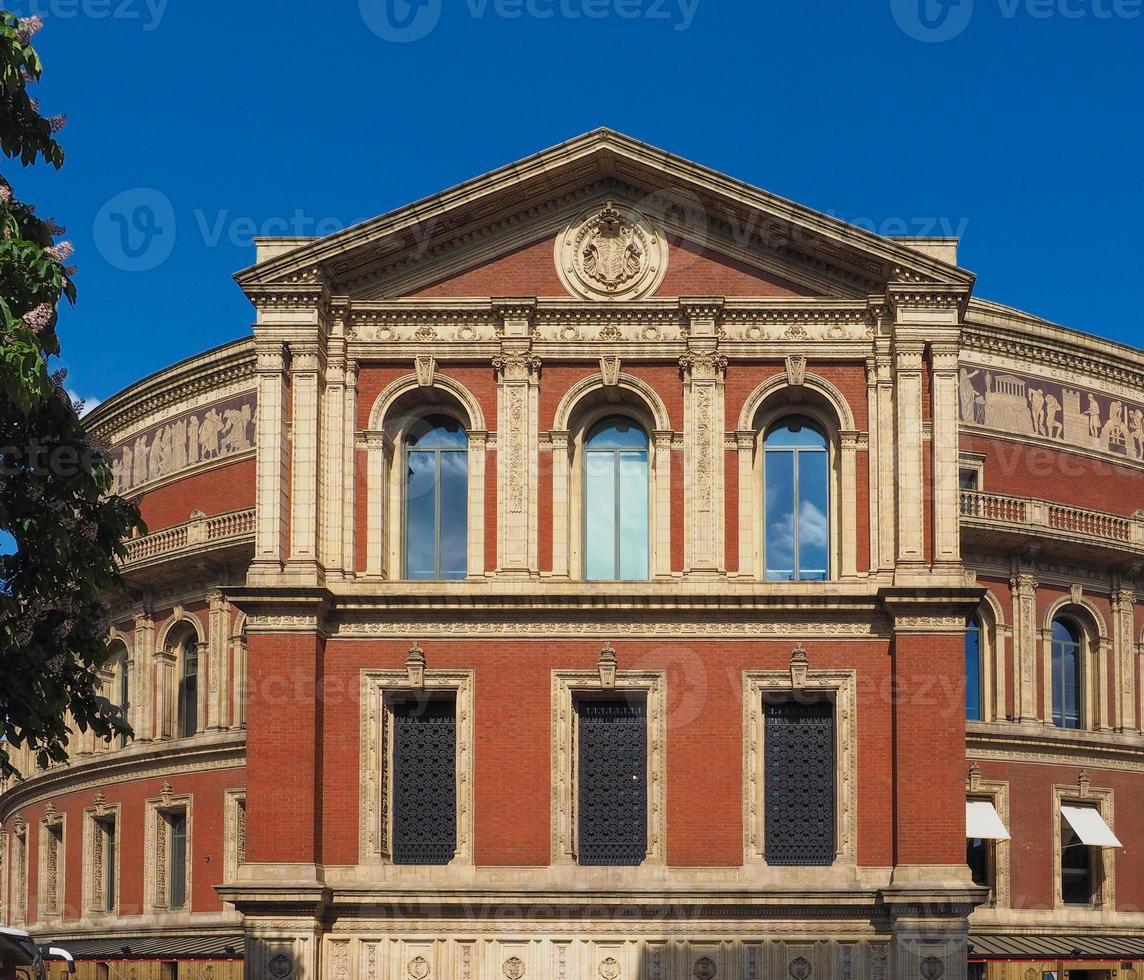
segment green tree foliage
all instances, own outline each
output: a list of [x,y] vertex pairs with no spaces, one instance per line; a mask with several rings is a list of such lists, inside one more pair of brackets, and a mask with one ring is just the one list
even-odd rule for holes
[[[0,175],[0,529],[12,539],[0,565],[0,777],[17,775],[9,750],[14,746],[28,746],[41,764],[67,760],[68,723],[106,738],[130,731],[120,711],[102,696],[99,675],[107,656],[107,598],[124,587],[115,560],[123,555],[122,541],[140,521],[137,506],[111,493],[112,478],[108,458],[88,437],[76,406],[63,388],[63,372],[53,372],[49,360],[58,353],[57,306],[63,299],[75,302],[69,243],[55,241],[64,229],[38,217],[33,206],[18,200],[8,179]],[[64,117],[44,118],[27,88],[41,77],[41,63],[30,39],[40,25],[37,18],[23,19],[0,9],[0,151],[26,167],[43,161],[58,169],[65,155],[56,138]]]

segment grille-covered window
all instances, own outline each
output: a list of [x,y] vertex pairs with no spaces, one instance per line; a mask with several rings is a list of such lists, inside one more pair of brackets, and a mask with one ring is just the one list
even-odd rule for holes
[[647,721],[646,699],[629,700],[584,698],[577,702],[579,733],[579,862],[583,865],[640,865],[645,858],[647,849]]
[[834,705],[825,700],[807,702],[785,700],[765,702],[765,857],[768,865],[819,866],[832,864],[835,856],[835,783]]
[[454,856],[457,844],[456,821],[456,703],[453,697],[435,697],[428,700],[395,701],[392,705],[394,724],[393,763],[393,860],[395,864],[440,865],[449,863]]

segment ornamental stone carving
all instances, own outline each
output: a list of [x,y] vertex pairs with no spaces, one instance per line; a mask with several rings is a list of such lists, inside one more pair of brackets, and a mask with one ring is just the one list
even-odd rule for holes
[[693,969],[693,973],[697,980],[713,980],[717,973],[717,967],[714,961],[709,957],[705,956],[698,959],[695,964]]
[[667,270],[668,254],[666,239],[638,211],[609,202],[602,208],[596,208],[571,223],[557,239],[555,247],[555,264],[562,283],[570,294],[588,299],[634,299],[648,295],[660,285]]
[[525,973],[525,965],[520,957],[514,956],[505,960],[502,969],[505,976],[509,980],[521,980]]
[[619,962],[613,957],[609,957],[601,961],[598,971],[603,980],[615,980],[620,975],[621,971]]
[[812,967],[810,962],[804,957],[800,956],[792,961],[789,966],[789,976],[794,980],[808,980],[812,973]]
[[423,956],[417,956],[409,961],[407,967],[407,971],[412,980],[424,980],[430,974],[430,967],[428,962]]
[[937,956],[927,956],[922,961],[920,967],[921,976],[926,980],[937,980],[943,975],[945,971],[943,962]]
[[277,953],[267,962],[267,969],[270,975],[277,980],[284,980],[293,974],[293,962],[291,957],[286,953]]

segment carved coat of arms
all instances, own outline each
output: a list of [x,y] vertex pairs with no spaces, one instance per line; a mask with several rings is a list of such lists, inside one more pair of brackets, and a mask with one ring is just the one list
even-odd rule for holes
[[555,261],[561,280],[572,294],[591,299],[637,298],[653,291],[666,273],[667,249],[663,236],[654,231],[644,217],[632,210],[609,201],[604,207],[585,214],[567,227],[556,243]]
[[518,957],[514,956],[505,960],[502,968],[505,976],[509,980],[521,980],[525,972],[525,963]]

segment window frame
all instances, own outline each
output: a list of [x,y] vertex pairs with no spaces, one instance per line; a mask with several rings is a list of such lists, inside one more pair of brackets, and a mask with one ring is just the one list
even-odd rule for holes
[[[760,447],[761,511],[760,509],[762,569],[763,580],[770,582],[818,582],[831,581],[834,577],[836,531],[834,522],[835,496],[830,431],[811,415],[794,410],[771,418],[760,431],[759,441]],[[823,578],[803,578],[799,576],[800,481],[800,460],[803,453],[826,456],[826,512],[828,531],[825,574]],[[794,509],[792,515],[794,540],[792,558],[791,578],[770,578],[767,555],[767,541],[768,521],[766,501],[767,495],[768,457],[788,452],[792,457],[792,490]],[[800,419],[800,429],[810,428],[823,440],[823,447],[767,447],[767,439],[777,429]]]
[[[87,913],[98,915],[117,915],[118,911],[121,888],[120,865],[121,861],[120,832],[121,826],[120,804],[107,804],[98,796],[96,806],[84,810],[84,835],[83,848],[85,873],[83,878],[84,896],[83,906]],[[108,853],[107,825],[114,827],[114,856]],[[109,889],[115,901],[109,900]]]
[[[364,669],[360,673],[361,703],[359,786],[361,804],[359,824],[359,863],[363,865],[384,865],[389,873],[399,877],[415,878],[439,874],[457,866],[471,866],[474,860],[473,797],[473,755],[474,749],[473,708],[475,672],[471,670],[424,670],[422,677],[411,667],[403,671]],[[392,860],[393,768],[393,735],[392,702],[395,697],[426,696],[451,693],[456,701],[456,795],[457,847],[452,861],[444,865],[417,865],[397,864]]]
[[[144,832],[145,864],[156,872],[144,875],[144,905],[149,912],[173,915],[189,915],[193,913],[194,825],[193,801],[191,795],[175,795],[170,792],[170,784],[164,784],[164,791],[161,797],[145,800],[145,825]],[[185,819],[185,901],[181,908],[171,908],[172,893],[170,880],[171,837],[170,816],[181,812]]]
[[1054,785],[1052,789],[1053,879],[1053,910],[1066,909],[1076,913],[1090,912],[1094,916],[1103,918],[1104,914],[1116,915],[1116,848],[1089,847],[1100,854],[1093,854],[1093,901],[1090,905],[1065,904],[1063,897],[1062,864],[1063,845],[1062,826],[1066,823],[1061,812],[1061,805],[1087,806],[1095,808],[1109,827],[1115,832],[1114,793],[1112,789],[1092,787],[1083,771],[1079,783]]
[[[1050,658],[1048,666],[1051,681],[1048,693],[1049,707],[1049,720],[1053,727],[1068,731],[1086,731],[1089,724],[1087,715],[1088,679],[1086,671],[1089,660],[1088,633],[1079,621],[1066,613],[1058,613],[1051,618],[1049,629],[1049,650]],[[1068,645],[1075,647],[1076,655],[1075,677],[1076,699],[1076,725],[1057,724],[1057,706],[1054,694],[1057,680],[1057,655],[1058,645],[1064,646],[1066,641],[1058,640],[1054,634],[1058,624],[1070,633],[1073,638]],[[1061,705],[1061,719],[1065,722],[1065,705]],[[1062,675],[1062,698],[1064,688]]]
[[[444,411],[424,413],[411,420],[404,426],[400,436],[399,466],[397,470],[401,503],[400,518],[400,567],[402,580],[422,582],[462,581],[470,575],[470,537],[468,497],[470,482],[471,448],[469,431],[462,420]],[[434,456],[434,575],[428,578],[411,576],[409,570],[409,512],[408,479],[402,475],[408,473],[410,453]],[[444,453],[464,454],[465,460],[466,509],[465,514],[466,567],[464,576],[443,578],[441,560],[441,505],[442,491],[441,487],[442,457]],[[465,436],[465,447],[436,447],[419,449],[410,446],[411,433],[420,424],[428,424],[433,420],[444,420],[454,423]]]
[[[966,721],[980,722],[987,720],[988,711],[987,704],[986,662],[987,652],[986,624],[979,610],[971,616],[967,624],[963,641],[964,659],[966,670]],[[968,675],[969,653],[969,636],[976,632],[977,642],[976,660],[977,664],[977,711],[975,715],[969,715],[969,690]]]
[[[583,873],[618,873],[620,867],[633,874],[640,868],[665,865],[666,861],[666,675],[664,671],[616,670],[613,678],[607,677],[603,670],[592,671],[556,670],[552,671],[552,800],[551,864],[565,866],[574,865]],[[575,699],[598,696],[622,697],[625,692],[642,693],[646,699],[647,765],[646,789],[648,810],[646,854],[639,866],[603,866],[580,864],[578,851],[579,829],[579,791],[578,768],[579,750],[578,713],[575,708]]]
[[[60,921],[64,917],[66,898],[67,857],[66,816],[50,805],[39,823],[37,895],[38,922]],[[55,875],[54,889],[49,886],[49,874]]]
[[[1010,828],[1009,797],[1009,783],[1005,780],[984,779],[978,766],[974,763],[966,779],[966,799],[991,802],[1005,827]],[[987,901],[989,907],[1005,909],[1010,905],[1010,840],[989,840],[991,880],[989,897]]]
[[[601,415],[584,428],[581,444],[579,475],[581,577],[584,582],[634,582],[649,581],[652,576],[653,499],[652,450],[653,439],[650,432],[640,420],[621,411]],[[588,578],[588,547],[589,523],[587,517],[589,502],[588,465],[592,454],[612,454],[614,500],[613,505],[613,571],[617,574],[607,578]],[[645,458],[643,462],[646,494],[646,540],[645,573],[642,578],[626,578],[621,575],[622,565],[621,522],[622,500],[620,492],[622,453],[637,453],[642,451]],[[622,421],[641,432],[645,441],[644,450],[619,448],[591,449],[590,444],[594,433],[613,421]]]
[[768,880],[781,881],[793,871],[800,872],[799,866],[769,865],[766,859],[765,730],[764,702],[769,698],[806,696],[829,699],[834,703],[835,773],[835,856],[832,864],[813,866],[812,873],[820,875],[835,872],[841,876],[857,864],[857,682],[855,670],[813,670],[792,656],[792,668],[788,670],[748,670],[742,674],[743,706],[743,761],[745,777],[743,798],[744,864],[767,869]]

